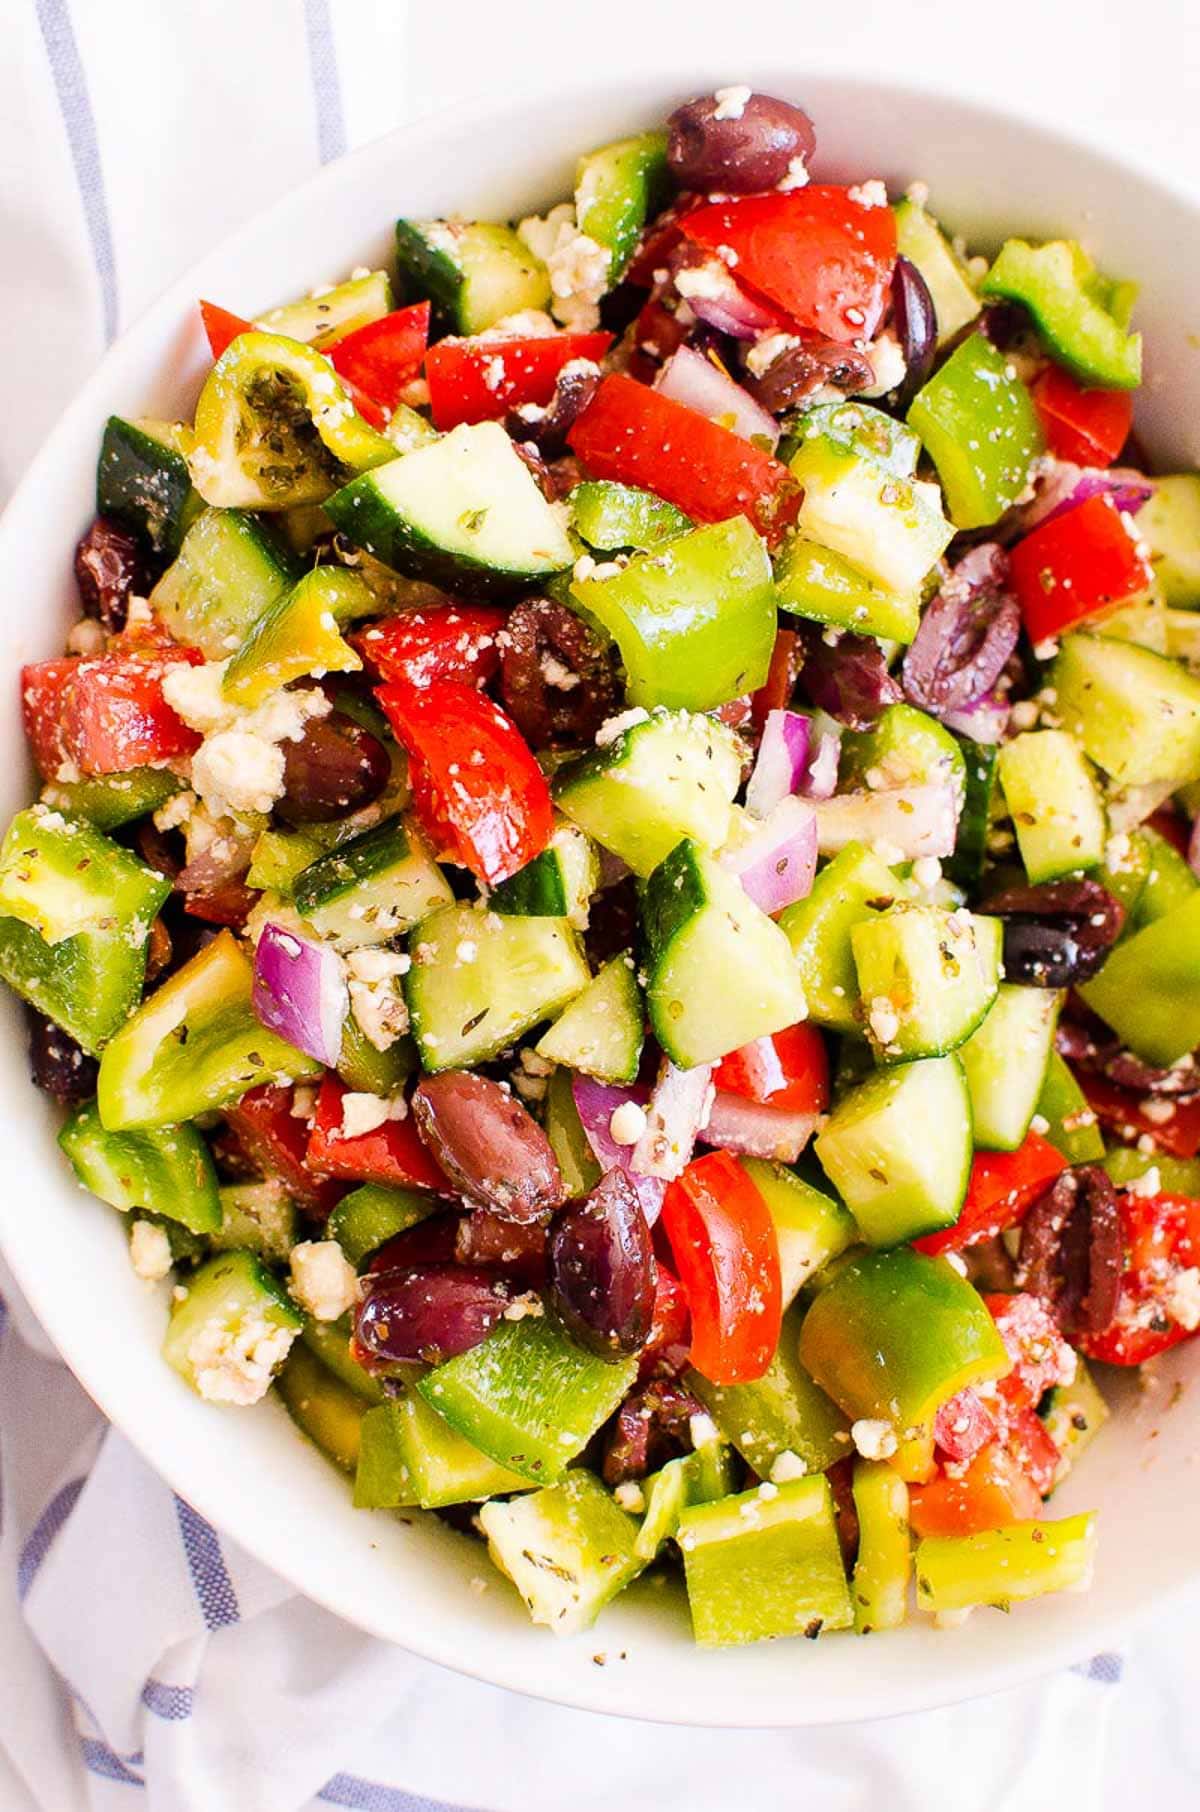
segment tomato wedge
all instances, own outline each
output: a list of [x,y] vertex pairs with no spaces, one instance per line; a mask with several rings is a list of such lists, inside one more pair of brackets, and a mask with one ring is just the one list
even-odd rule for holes
[[377,688],[376,695],[408,757],[415,808],[430,839],[489,885],[495,886],[525,865],[547,845],[552,829],[551,797],[546,778],[516,726],[490,698],[459,680],[435,679],[420,687],[396,680]]
[[1115,460],[1129,435],[1132,423],[1133,397],[1131,392],[1084,388],[1060,366],[1050,364],[1030,387],[1050,452],[1059,459],[1090,467],[1107,467]]
[[1200,1325],[1200,1200],[1164,1193],[1147,1198],[1125,1192],[1119,1197],[1126,1249],[1126,1262],[1117,1314],[1109,1328],[1100,1333],[1083,1336],[1077,1344],[1088,1357],[1119,1365],[1138,1365],[1192,1336]]
[[384,426],[402,399],[403,391],[418,375],[428,342],[430,302],[421,301],[392,312],[349,333],[328,348],[328,356],[335,370],[352,391],[358,411],[376,427]]
[[1075,1364],[1071,1350],[1043,1303],[1030,1293],[1000,1294],[986,1294],[983,1299],[996,1325],[1012,1363],[1012,1370],[997,1383],[997,1390],[1013,1413],[1035,1408],[1047,1389],[1064,1382],[1074,1375]]
[[240,1145],[265,1176],[279,1179],[295,1202],[308,1212],[326,1217],[344,1191],[342,1183],[314,1173],[307,1163],[310,1123],[308,1116],[295,1112],[295,1088],[270,1085],[256,1088],[225,1109],[225,1116]]
[[968,1535],[1038,1518],[1042,1507],[1041,1493],[1020,1462],[1006,1447],[995,1441],[978,1452],[957,1477],[944,1470],[927,1483],[910,1487],[909,1502],[911,1523],[918,1536],[951,1536]]
[[1017,1223],[1066,1165],[1066,1159],[1042,1136],[1031,1131],[1015,1152],[978,1151],[974,1158],[964,1206],[953,1226],[912,1241],[917,1250],[932,1255],[958,1250],[990,1238]]
[[72,767],[88,777],[116,773],[147,765],[161,765],[194,752],[201,740],[167,704],[162,691],[163,678],[173,665],[202,663],[200,651],[172,645],[169,652],[152,643],[144,651],[124,650],[95,657],[71,658],[31,664],[21,671],[23,723],[36,764],[44,778],[53,779]]
[[368,673],[378,681],[403,681],[420,687],[434,680],[454,680],[477,686],[487,683],[500,668],[500,650],[497,638],[507,619],[506,611],[493,606],[447,603],[407,611],[354,632],[348,639],[363,660]]
[[802,494],[787,467],[727,428],[621,373],[606,376],[568,434],[569,444],[590,475],[647,488],[700,522],[720,522],[744,513],[769,543],[777,542],[795,516]]
[[1148,589],[1153,579],[1152,568],[1110,494],[1095,495],[1038,526],[1011,549],[1011,578],[1028,634],[1035,644],[1055,637],[1074,624],[1104,612]]
[[681,1285],[662,1260],[658,1258],[654,1309],[650,1332],[639,1358],[639,1379],[657,1376],[675,1376],[681,1371],[689,1356],[690,1318],[687,1298]]
[[889,207],[867,204],[840,185],[812,184],[790,192],[758,195],[704,206],[687,214],[679,224],[686,238],[727,259],[740,283],[776,304],[797,324],[843,344],[874,336],[882,320],[897,251],[894,218]]
[[712,1077],[718,1091],[730,1092],[752,1102],[793,1113],[823,1113],[829,1104],[829,1067],[825,1042],[818,1028],[805,1022],[760,1038],[724,1056]]
[[253,323],[217,305],[201,299],[199,305],[202,322],[214,361],[219,359],[232,341],[241,334],[251,330]]
[[328,1071],[321,1084],[305,1157],[308,1168],[325,1176],[395,1186],[417,1186],[446,1194],[449,1190],[447,1179],[422,1142],[410,1117],[387,1120],[374,1130],[354,1136],[343,1135],[343,1102],[348,1091],[337,1077]]
[[613,336],[606,332],[515,337],[444,338],[429,349],[425,362],[433,423],[442,432],[459,425],[503,418],[508,411],[524,405],[546,405],[550,400],[563,367],[577,360],[599,361],[611,346]]
[[1102,1077],[1084,1074],[1079,1080],[1086,1099],[1102,1125],[1112,1130],[1125,1142],[1135,1144],[1140,1137],[1148,1136],[1161,1151],[1175,1157],[1192,1158],[1200,1154],[1200,1098],[1185,1100],[1164,1099],[1164,1105],[1172,1108],[1169,1117],[1161,1120],[1147,1113],[1143,1105],[1145,1098]]
[[761,730],[771,710],[784,708],[790,703],[796,684],[802,660],[802,653],[797,632],[782,627],[777,633],[767,677],[762,687],[751,697],[751,715],[753,723]]
[[714,1384],[735,1384],[763,1376],[778,1346],[782,1315],[780,1263],[774,1224],[761,1193],[729,1152],[718,1149],[692,1162],[667,1188],[661,1217],[692,1316],[691,1363]]

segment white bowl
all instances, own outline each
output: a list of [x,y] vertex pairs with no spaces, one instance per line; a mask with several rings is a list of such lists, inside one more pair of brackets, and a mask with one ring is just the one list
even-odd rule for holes
[[[1200,1445],[1200,1394],[1186,1389],[1167,1414],[1172,1380],[1189,1376],[1186,1349],[1164,1362],[1156,1391],[1127,1390],[1124,1408],[1054,1502],[1053,1514],[1100,1509],[1100,1559],[1092,1593],[1024,1607],[1009,1617],[983,1611],[956,1632],[937,1632],[924,1620],[864,1643],[849,1636],[708,1653],[693,1647],[682,1591],[642,1582],[605,1613],[596,1631],[564,1641],[534,1627],[498,1575],[483,1595],[471,1583],[490,1570],[479,1547],[432,1519],[353,1511],[345,1484],[271,1404],[252,1413],[203,1405],[159,1359],[167,1296],[135,1279],[119,1218],[75,1189],[55,1145],[56,1116],[28,1084],[21,1013],[6,997],[0,1052],[0,1099],[8,1104],[0,1162],[0,1238],[17,1280],[64,1357],[99,1406],[191,1504],[296,1587],[349,1620],[418,1654],[490,1682],[578,1707],[702,1726],[786,1726],[897,1714],[1003,1688],[1100,1649],[1125,1620],[1198,1571],[1193,1460]],[[108,413],[189,413],[205,358],[193,301],[202,294],[247,315],[367,262],[390,260],[393,216],[467,210],[503,219],[568,194],[578,151],[662,119],[679,99],[711,89],[724,73],[708,66],[668,90],[648,82],[465,108],[398,132],[323,172],[193,269],[114,347],[51,435],[0,524],[0,589],[10,707],[0,720],[0,805],[5,819],[31,796],[15,686],[18,664],[57,653],[75,610],[70,564],[74,540],[91,516],[100,427]],[[986,247],[1008,232],[1081,237],[1111,270],[1143,281],[1138,320],[1147,338],[1149,384],[1139,400],[1138,425],[1161,464],[1200,463],[1200,386],[1191,305],[1200,288],[1200,216],[1183,198],[1048,130],[945,96],[776,66],[746,73],[759,87],[803,101],[817,122],[820,174],[855,180],[883,174],[895,188],[922,177],[943,220]]]

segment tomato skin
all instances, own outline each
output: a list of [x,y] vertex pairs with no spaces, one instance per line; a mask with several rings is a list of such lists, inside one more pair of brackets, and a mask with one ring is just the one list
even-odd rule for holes
[[786,466],[723,426],[623,374],[606,376],[569,431],[568,443],[591,476],[637,485],[651,490],[701,523],[715,523],[744,514],[771,545],[777,542],[795,516],[802,494]]
[[1107,1330],[1082,1336],[1077,1343],[1087,1357],[1122,1366],[1140,1365],[1194,1335],[1197,1330],[1177,1321],[1170,1302],[1171,1289],[1181,1274],[1200,1264],[1200,1200],[1163,1193],[1147,1198],[1124,1192],[1118,1197],[1126,1245],[1126,1261],[1117,1316]]
[[609,332],[563,333],[525,338],[444,338],[430,348],[424,361],[434,425],[442,432],[461,424],[502,419],[509,410],[525,404],[546,405],[553,395],[560,371],[569,363],[581,359],[598,362],[610,348],[613,336]]
[[1034,1202],[1067,1166],[1065,1158],[1042,1136],[1031,1131],[1016,1152],[977,1151],[975,1155],[964,1205],[955,1225],[912,1241],[915,1249],[930,1255],[961,1250],[1019,1223]]
[[824,1113],[829,1103],[829,1065],[824,1039],[816,1026],[803,1022],[775,1034],[760,1038],[722,1058],[713,1076],[716,1088],[756,1103],[792,1113]]
[[1051,363],[1041,372],[1030,388],[1050,452],[1059,459],[1089,467],[1107,467],[1113,463],[1128,437],[1132,423],[1133,399],[1132,392],[1084,388],[1061,367]]
[[402,399],[402,393],[418,374],[428,341],[430,302],[421,301],[392,312],[349,333],[329,347],[327,355],[335,370],[354,395],[356,407],[375,427],[384,425]]
[[762,729],[771,710],[784,708],[790,703],[799,673],[801,658],[798,633],[782,627],[777,633],[767,677],[762,687],[751,697],[751,718],[757,728]]
[[1142,1097],[1100,1076],[1083,1075],[1078,1078],[1085,1097],[1101,1124],[1117,1133],[1125,1142],[1134,1143],[1141,1137],[1148,1136],[1161,1151],[1173,1157],[1194,1158],[1200,1151],[1200,1098],[1174,1101],[1172,1117],[1160,1122],[1150,1118],[1141,1107]]
[[733,266],[738,282],[776,304],[797,324],[842,344],[874,336],[882,319],[896,256],[896,232],[891,209],[856,202],[845,187],[828,184],[811,184],[791,192],[757,195],[701,207],[686,215],[680,225],[686,238],[718,254],[725,248],[737,255]]
[[774,1224],[761,1194],[728,1151],[716,1150],[694,1160],[667,1188],[661,1219],[690,1308],[692,1324],[691,1363],[714,1384],[734,1384],[763,1376],[778,1345],[782,1314],[780,1265]]
[[656,1376],[673,1376],[681,1371],[689,1356],[690,1320],[688,1301],[681,1284],[661,1259],[656,1259],[657,1269],[655,1302],[650,1332],[639,1359],[639,1380]]
[[363,660],[369,675],[379,681],[404,681],[419,687],[433,680],[454,680],[477,686],[486,684],[499,670],[500,654],[497,638],[507,619],[506,611],[492,606],[451,603],[415,608],[351,633],[348,639]]
[[339,1137],[346,1088],[334,1074],[327,1072],[321,1084],[305,1156],[306,1166],[324,1176],[386,1185],[422,1187],[440,1193],[449,1193],[449,1183],[419,1137],[411,1117],[387,1121],[373,1131],[350,1138]]
[[997,1441],[980,1450],[957,1478],[943,1471],[926,1483],[910,1487],[909,1503],[912,1526],[919,1536],[954,1536],[974,1534],[1039,1517],[1043,1503],[1038,1489],[1015,1456]]
[[25,666],[21,678],[23,721],[34,757],[43,778],[54,779],[64,764],[73,764],[82,775],[93,776],[124,772],[136,767],[166,763],[194,752],[202,741],[165,702],[161,683],[172,665],[203,663],[200,651],[169,644],[169,652],[155,641],[142,649],[130,648],[93,657],[56,660]]
[[345,1190],[341,1183],[315,1174],[307,1162],[309,1119],[294,1113],[295,1088],[267,1085],[254,1089],[224,1110],[226,1119],[244,1149],[267,1177],[278,1177],[304,1212],[325,1218]]
[[545,848],[552,830],[551,796],[545,777],[517,728],[500,708],[473,687],[454,680],[435,679],[420,687],[394,680],[376,689],[376,695],[396,735],[409,753],[414,802],[423,824],[436,845],[453,849],[455,859],[493,887],[514,873]]
[[235,338],[253,328],[251,322],[217,305],[202,299],[198,304],[204,328],[214,362],[219,359]]
[[1039,1497],[1044,1497],[1052,1489],[1061,1459],[1061,1452],[1037,1414],[1031,1407],[1010,1417],[1007,1438],[1008,1449],[1031,1482]]
[[1148,589],[1154,574],[1110,494],[1099,494],[1044,522],[1015,544],[1010,555],[1012,582],[1030,639],[1037,644]]
[[970,1460],[988,1444],[997,1440],[999,1433],[997,1421],[975,1389],[967,1387],[940,1407],[934,1421],[935,1446],[939,1457],[958,1464]]

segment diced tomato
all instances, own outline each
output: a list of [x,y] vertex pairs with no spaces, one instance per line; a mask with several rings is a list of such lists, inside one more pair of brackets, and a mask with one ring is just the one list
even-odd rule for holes
[[1052,1488],[1061,1459],[1061,1452],[1047,1431],[1045,1425],[1033,1409],[1025,1409],[1010,1417],[1006,1441],[1007,1448],[1041,1497],[1045,1496]]
[[939,1458],[958,1463],[970,1460],[984,1447],[998,1438],[999,1430],[997,1421],[976,1390],[968,1386],[940,1407],[936,1415],[934,1425],[935,1445]]
[[666,361],[687,338],[688,328],[659,298],[653,296],[645,304],[637,316],[634,326],[634,340],[637,347],[652,363],[651,370]]
[[889,293],[896,252],[895,222],[888,206],[868,206],[839,185],[811,184],[795,191],[757,195],[702,206],[685,216],[681,227],[687,239],[727,258],[739,282],[777,305],[797,324],[843,344],[873,336],[879,327]]
[[[1119,1197],[1126,1247],[1126,1260],[1117,1315],[1109,1328],[1098,1334],[1083,1335],[1078,1344],[1086,1356],[1117,1365],[1140,1365],[1196,1333],[1190,1300],[1181,1320],[1180,1279],[1200,1266],[1200,1200],[1166,1193],[1147,1198],[1124,1192]],[[1190,1277],[1188,1285],[1200,1285],[1200,1278]],[[1187,1290],[1188,1297],[1195,1297],[1195,1289]]]
[[1042,1136],[1031,1131],[1016,1152],[976,1151],[964,1205],[954,1226],[924,1236],[912,1242],[918,1250],[932,1255],[961,1249],[985,1240],[1020,1222],[1024,1215],[1066,1165],[1066,1159]]
[[24,726],[39,770],[46,779],[55,778],[65,764],[72,764],[85,776],[124,772],[142,765],[161,765],[194,752],[201,740],[166,703],[161,682],[172,665],[202,663],[200,651],[172,645],[169,655],[153,645],[143,654],[129,650],[92,657],[36,663],[23,668],[21,682]]
[[1012,1363],[1012,1370],[997,1383],[997,1390],[1014,1414],[1036,1407],[1046,1390],[1071,1378],[1075,1368],[1074,1355],[1041,1300],[1028,1293],[985,1295],[983,1299],[995,1322]]
[[460,681],[436,679],[420,687],[394,680],[377,689],[376,696],[410,758],[410,777],[417,814],[432,841],[489,885],[498,885],[546,847],[553,826],[549,786],[530,749],[511,720],[486,696]]
[[713,1078],[717,1090],[732,1093],[753,1102],[792,1113],[823,1113],[829,1104],[829,1075],[828,1056],[822,1033],[813,1024],[801,1023],[768,1036],[761,1037],[725,1056],[718,1065]]
[[419,1137],[411,1116],[388,1120],[370,1132],[351,1137],[343,1136],[343,1100],[347,1092],[338,1077],[327,1071],[321,1085],[306,1152],[307,1166],[323,1175],[385,1185],[421,1187],[448,1194],[448,1181]]
[[1040,525],[1011,548],[1011,579],[1030,639],[1036,644],[1055,637],[1074,624],[1102,613],[1147,590],[1153,579],[1152,568],[1110,494],[1094,495]]
[[502,419],[508,411],[524,404],[545,405],[551,400],[562,367],[576,360],[600,361],[611,345],[613,336],[606,332],[554,334],[511,340],[492,336],[442,339],[429,349],[425,363],[433,422],[439,430],[448,430],[460,424]]
[[199,305],[202,321],[214,361],[220,358],[231,342],[241,334],[252,330],[253,323],[217,305],[201,299]]
[[956,1536],[973,1534],[1036,1518],[1041,1513],[1041,1493],[1013,1454],[997,1441],[982,1449],[957,1476],[943,1469],[930,1482],[910,1487],[909,1504],[912,1526],[919,1536]]
[[593,398],[577,418],[568,436],[569,443],[591,476],[637,485],[651,490],[700,522],[719,522],[744,513],[769,543],[777,542],[795,516],[802,495],[787,467],[727,428],[621,373],[604,377]]
[[802,659],[798,634],[793,630],[781,628],[777,633],[767,677],[762,687],[752,696],[751,707],[752,720],[759,729],[763,726],[770,711],[785,708],[792,698]]
[[421,301],[395,311],[348,334],[328,348],[329,361],[351,391],[358,412],[375,427],[384,427],[402,398],[403,391],[418,375],[428,342],[430,302]]
[[238,928],[243,927],[250,913],[262,897],[262,890],[250,888],[242,880],[229,880],[219,887],[204,891],[187,892],[183,897],[184,911],[204,922]]
[[493,678],[500,665],[499,633],[507,620],[507,612],[495,606],[448,603],[409,610],[354,632],[349,638],[372,678],[381,681],[404,681],[420,687],[434,680],[456,680],[479,687]]
[[308,1212],[325,1217],[344,1192],[343,1184],[314,1173],[306,1161],[311,1119],[295,1111],[295,1088],[270,1085],[256,1088],[225,1109],[225,1116],[241,1147],[265,1176],[278,1178],[298,1205]]
[[1098,1075],[1080,1075],[1079,1081],[1089,1104],[1101,1124],[1115,1132],[1124,1142],[1134,1144],[1141,1136],[1150,1136],[1159,1150],[1174,1157],[1193,1158],[1200,1152],[1200,1098],[1173,1100],[1169,1097],[1161,1098],[1164,1108],[1171,1107],[1170,1116],[1162,1120],[1147,1113],[1144,1106],[1145,1098]]
[[1061,367],[1050,363],[1032,384],[1032,394],[1050,451],[1057,458],[1088,467],[1108,467],[1125,445],[1132,423],[1133,398],[1131,392],[1084,388]]
[[1190,836],[1190,824],[1172,805],[1168,804],[1155,811],[1146,821],[1147,825],[1152,828],[1175,848],[1179,854],[1186,858]]
[[716,1384],[734,1384],[763,1376],[777,1348],[782,1315],[780,1262],[774,1225],[763,1196],[729,1152],[719,1149],[693,1161],[667,1188],[661,1217],[691,1313],[692,1331],[691,1361],[701,1375]]
[[643,1379],[653,1376],[678,1374],[688,1359],[690,1342],[690,1316],[687,1298],[679,1281],[660,1259],[657,1263],[656,1295],[650,1332],[639,1357],[639,1377]]

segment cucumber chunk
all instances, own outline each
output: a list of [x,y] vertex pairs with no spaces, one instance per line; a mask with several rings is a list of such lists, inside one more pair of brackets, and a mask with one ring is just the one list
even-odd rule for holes
[[109,832],[153,812],[181,790],[183,783],[171,770],[145,767],[110,775],[82,778],[77,781],[48,783],[42,790],[42,803],[70,817],[84,820],[102,832]]
[[936,221],[918,201],[906,196],[894,208],[898,251],[913,263],[924,279],[934,304],[939,351],[980,313],[981,303],[967,276],[965,268]]
[[1002,946],[1001,920],[916,902],[902,902],[851,927],[850,937],[867,1032],[878,1063],[942,1056],[962,1044],[986,1016],[998,989]]
[[530,1027],[552,1017],[587,986],[591,978],[578,936],[566,919],[503,917],[461,905],[448,907],[419,922],[411,936],[412,967],[404,978],[405,996],[422,1064],[427,1071],[469,1066],[494,1056]]
[[688,713],[663,711],[637,718],[592,753],[564,766],[555,778],[554,793],[557,807],[598,842],[646,877],[685,836],[715,850],[725,842],[731,826],[733,798],[741,782],[743,748],[735,733],[713,718]]
[[738,1471],[732,1447],[718,1440],[706,1442],[694,1451],[670,1461],[644,1483],[645,1511],[634,1544],[637,1555],[646,1562],[655,1559],[664,1541],[677,1537],[680,1517],[686,1508],[728,1496],[734,1488]]
[[841,400],[817,404],[803,413],[795,426],[796,443],[824,437],[846,452],[870,460],[896,476],[907,478],[915,476],[921,449],[919,438],[907,425],[866,402]]
[[1137,835],[1148,859],[1145,880],[1129,919],[1130,927],[1135,930],[1154,922],[1185,903],[1197,889],[1200,883],[1185,858],[1167,840],[1149,826],[1144,826]]
[[267,311],[256,319],[255,325],[266,332],[291,338],[323,351],[348,335],[388,314],[394,306],[390,281],[384,271],[376,270],[326,289],[320,294],[305,296]]
[[352,1316],[348,1313],[332,1323],[306,1319],[300,1338],[330,1372],[365,1404],[374,1405],[386,1401],[382,1380],[367,1370],[354,1357],[351,1344],[352,1332]]
[[125,927],[84,932],[53,945],[17,919],[0,917],[0,979],[63,1029],[89,1054],[97,1054],[127,1020],[141,998],[145,978],[147,939],[131,942]]
[[494,1501],[483,1506],[480,1517],[493,1563],[512,1581],[535,1622],[565,1636],[590,1628],[599,1613],[646,1565],[635,1549],[637,1523],[618,1507],[609,1491],[592,1474],[581,1469],[572,1471],[562,1483],[503,1503]]
[[349,1263],[358,1267],[387,1241],[428,1217],[440,1205],[437,1198],[422,1191],[365,1183],[340,1199],[331,1212],[327,1226],[328,1236],[338,1242]]
[[570,566],[575,556],[565,531],[499,422],[468,424],[353,481],[328,499],[326,507],[337,527],[359,546],[399,572],[477,598],[513,592]]
[[558,821],[545,848],[525,866],[489,892],[488,903],[493,911],[502,914],[567,918],[579,930],[587,927],[591,897],[599,883],[600,874],[598,856],[589,838],[569,820]]
[[738,1160],[763,1197],[774,1223],[779,1253],[783,1304],[786,1308],[802,1288],[825,1265],[858,1238],[858,1228],[852,1216],[840,1202],[808,1182],[786,1165],[746,1156]]
[[684,1511],[679,1532],[695,1638],[705,1647],[849,1628],[854,1620],[839,1547],[830,1488],[824,1477],[786,1482],[768,1499],[755,1490]]
[[584,1352],[546,1317],[501,1322],[485,1342],[439,1366],[418,1382],[416,1389],[458,1432],[489,1456],[537,1485],[554,1482],[623,1399],[637,1373],[636,1359],[611,1362]]
[[963,1066],[955,1055],[895,1065],[851,1090],[836,1104],[814,1144],[817,1157],[870,1245],[887,1246],[954,1224],[965,1197],[973,1153],[971,1110]]
[[133,944],[142,942],[170,891],[170,883],[120,846],[82,821],[68,819],[42,803],[17,813],[0,842],[0,915],[21,920],[52,946],[84,932],[109,930],[118,925]]
[[151,606],[177,641],[200,649],[209,659],[222,660],[239,647],[260,618],[286,595],[294,578],[289,562],[265,529],[252,517],[239,510],[206,510],[198,517],[187,532],[177,557],[158,581],[151,595]]
[[1052,1480],[1051,1491],[1057,1488],[1073,1468],[1109,1418],[1110,1411],[1083,1359],[1077,1355],[1075,1376],[1070,1384],[1054,1386],[1048,1393],[1038,1412],[1051,1439],[1060,1451],[1061,1458]]
[[1088,756],[1121,785],[1132,786],[1163,782],[1176,789],[1200,777],[1200,680],[1178,663],[1131,644],[1092,635],[1076,634],[1065,637],[1049,677],[1058,694],[1057,708],[1065,730],[1079,740]]
[[1029,881],[1035,885],[1097,866],[1103,860],[1107,831],[1104,808],[1088,763],[1074,737],[1060,730],[1025,731],[1003,746],[999,754],[999,777]]
[[861,1033],[858,983],[850,935],[855,925],[891,908],[908,889],[864,843],[849,843],[817,876],[809,897],[786,909],[778,921],[791,945],[812,1019],[817,1023],[846,1034]]
[[1200,473],[1182,473],[1155,478],[1153,495],[1137,514],[1137,533],[1148,545],[1157,583],[1168,605],[1190,608],[1200,604]]
[[794,1455],[812,1474],[821,1472],[847,1453],[847,1423],[842,1413],[802,1366],[797,1352],[803,1313],[797,1306],[785,1316],[778,1347],[764,1376],[749,1383],[716,1386],[693,1370],[687,1373],[688,1387],[702,1400],[720,1431],[760,1477],[769,1478],[775,1462],[784,1454]]
[[967,1078],[976,1145],[985,1149],[1016,1150],[1026,1136],[1041,1095],[1063,995],[1053,990],[1002,983],[990,1011],[959,1052]]
[[637,1077],[644,1038],[644,1009],[631,955],[623,954],[612,959],[573,1000],[536,1045],[538,1056],[609,1083],[630,1083]]
[[998,781],[998,749],[994,746],[965,741],[960,746],[964,756],[964,779],[963,796],[953,854],[943,862],[944,874],[954,883],[969,890],[979,885],[987,857],[987,844],[990,831]]
[[754,1039],[781,1030],[806,1016],[807,1007],[799,974],[787,937],[747,896],[736,880],[691,839],[685,839],[653,872],[646,885],[643,910],[647,949],[647,1003],[650,1020],[663,1052],[681,1069],[709,1063]]
[[199,1394],[214,1402],[246,1404],[263,1395],[271,1376],[286,1357],[304,1321],[282,1287],[255,1255],[244,1251],[218,1255],[199,1268],[188,1281],[186,1297],[174,1302],[162,1353],[167,1362]]
[[673,505],[643,489],[606,480],[587,480],[576,486],[568,496],[575,530],[590,547],[603,553],[623,550],[646,551],[684,535],[694,526],[691,519]]
[[871,730],[843,735],[839,785],[867,786],[882,791],[905,787],[949,783],[960,796],[966,790],[967,764],[960,744],[935,718],[911,705],[900,701],[887,707]]
[[106,422],[97,469],[96,500],[97,513],[116,520],[144,539],[155,552],[174,559],[191,522],[204,506],[192,484],[187,459],[193,437],[191,430],[181,423],[150,420],[130,421],[114,415]]
[[1051,1048],[1035,1110],[1047,1123],[1046,1138],[1073,1165],[1099,1161],[1104,1155],[1104,1144],[1094,1111],[1088,1103],[1073,1074],[1060,1054]]
[[550,284],[546,269],[509,226],[454,220],[399,220],[396,224],[397,255],[401,280],[407,300],[430,298],[436,327],[463,335],[479,334],[507,315],[549,308]]
[[663,131],[650,131],[609,144],[581,158],[576,170],[575,209],[579,231],[610,251],[608,282],[610,288],[619,281],[631,259],[646,220],[658,208],[667,188],[666,135]]
[[296,1426],[341,1470],[352,1475],[358,1462],[360,1438],[367,1405],[329,1371],[302,1341],[292,1347],[275,1381],[276,1391]]
[[908,478],[824,434],[806,437],[789,462],[790,468],[805,490],[798,521],[804,535],[839,554],[884,590],[907,598],[918,592],[955,532],[943,514],[938,486]]
[[914,638],[920,619],[920,600],[917,593],[897,594],[874,584],[844,556],[799,533],[791,537],[775,560],[775,579],[779,606],[797,616],[857,633],[908,643]]
[[[268,1262],[284,1264],[299,1236],[299,1224],[295,1205],[277,1179],[222,1186],[219,1191],[220,1223],[212,1232],[210,1241],[213,1251],[247,1249]],[[111,1136],[132,1139],[132,1133]]]
[[528,1490],[528,1481],[508,1470],[474,1448],[414,1391],[369,1409],[364,1420],[354,1495],[356,1508],[390,1508],[414,1504],[426,1509],[485,1499],[499,1493]]
[[104,1129],[94,1102],[77,1109],[60,1130],[59,1141],[82,1185],[121,1212],[142,1208],[177,1221],[195,1233],[211,1233],[222,1225],[222,1208],[213,1161],[202,1135],[191,1125],[168,1126],[141,1133],[113,1133]]
[[1093,1575],[1096,1541],[1095,1517],[1090,1512],[1057,1521],[1030,1521],[962,1537],[926,1537],[918,1543],[915,1557],[918,1605],[936,1615],[960,1612],[985,1603],[1007,1609],[1011,1603],[1058,1591],[1086,1589]]
[[449,884],[413,829],[397,814],[313,861],[296,876],[292,891],[297,912],[322,936],[343,950],[386,942],[453,901]]

